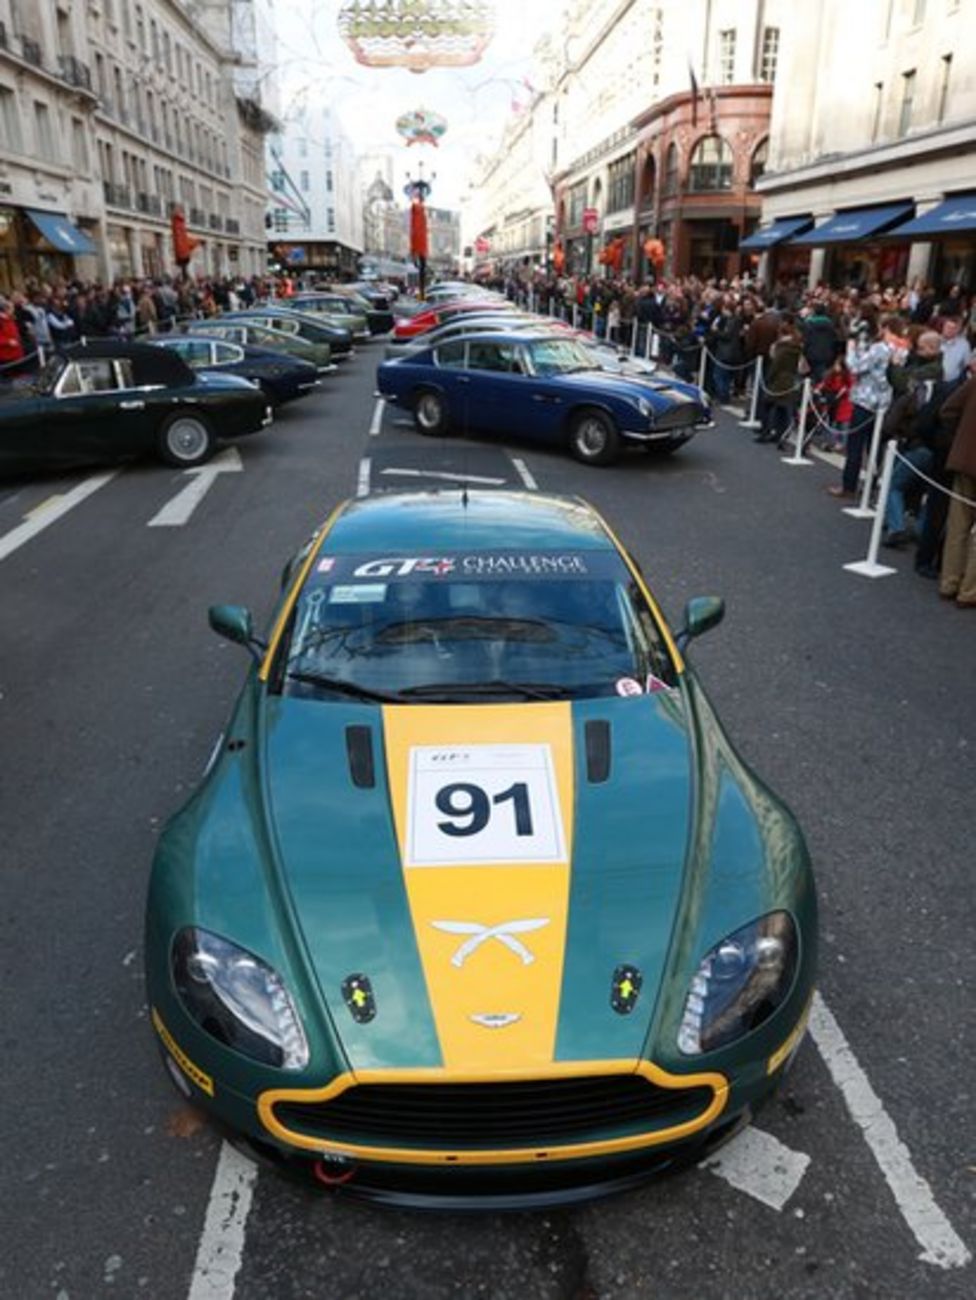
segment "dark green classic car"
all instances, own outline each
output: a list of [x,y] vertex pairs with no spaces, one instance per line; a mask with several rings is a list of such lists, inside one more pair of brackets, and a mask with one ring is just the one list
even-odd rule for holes
[[199,789],[161,836],[147,905],[146,966],[151,1019],[172,1080],[260,1156],[308,1170],[323,1184],[402,1205],[513,1207],[595,1196],[705,1155],[749,1122],[789,1069],[803,1034],[815,977],[818,908],[804,839],[788,810],[736,755],[683,653],[689,640],[721,620],[720,599],[689,601],[682,631],[671,633],[637,568],[600,517],[579,500],[517,493],[383,495],[341,506],[290,565],[268,640],[256,638],[246,609],[217,605],[209,614],[215,631],[249,648],[254,664]]
[[147,344],[100,340],[56,351],[32,383],[0,390],[0,475],[6,476],[126,460],[149,454],[175,467],[190,468],[210,459],[220,441],[256,432],[272,421],[267,399],[253,384],[236,376],[194,373],[179,356]]

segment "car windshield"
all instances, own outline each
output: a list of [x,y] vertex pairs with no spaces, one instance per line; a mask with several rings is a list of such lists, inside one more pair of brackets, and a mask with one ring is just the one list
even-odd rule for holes
[[38,393],[45,395],[51,394],[64,365],[64,360],[55,354],[47,360],[34,379],[33,386]]
[[534,371],[537,375],[544,376],[596,369],[596,364],[575,340],[554,338],[532,342],[530,352]]
[[650,674],[671,682],[671,663],[651,614],[630,572],[613,551],[503,551],[416,557],[327,556],[319,559],[301,594],[276,665],[275,684],[286,693],[315,697],[440,702],[588,697],[642,692]]

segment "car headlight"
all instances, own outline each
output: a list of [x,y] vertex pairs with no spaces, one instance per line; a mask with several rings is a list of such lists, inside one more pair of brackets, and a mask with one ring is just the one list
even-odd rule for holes
[[654,416],[654,410],[650,403],[642,397],[637,399],[637,407],[641,414],[645,419],[652,420]]
[[309,1061],[307,1040],[294,1003],[280,976],[265,962],[234,943],[200,928],[185,928],[174,939],[171,957],[173,980],[179,996],[192,1018],[218,1041],[262,1063],[286,1069],[302,1069]]
[[787,912],[778,911],[769,914],[735,931],[706,954],[691,982],[678,1035],[678,1050],[687,1055],[695,1055],[725,1046],[763,1024],[785,999],[792,985],[798,960],[798,944],[795,924]]

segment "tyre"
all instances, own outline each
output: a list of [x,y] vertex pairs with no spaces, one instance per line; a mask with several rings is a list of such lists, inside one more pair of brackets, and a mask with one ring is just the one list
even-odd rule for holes
[[416,396],[414,406],[414,423],[420,433],[430,436],[442,436],[447,433],[449,424],[446,403],[441,395],[431,390],[422,390]]
[[600,466],[610,465],[618,459],[620,452],[620,439],[612,419],[600,410],[585,410],[576,415],[571,426],[569,443],[572,454],[582,463]]
[[162,424],[157,435],[157,452],[163,463],[180,468],[192,468],[205,462],[212,456],[216,445],[216,439],[209,421],[198,411],[183,413],[172,413]]

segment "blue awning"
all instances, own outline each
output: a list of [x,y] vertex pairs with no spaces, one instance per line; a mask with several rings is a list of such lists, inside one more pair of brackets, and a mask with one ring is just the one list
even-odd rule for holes
[[812,224],[812,216],[782,218],[758,229],[741,242],[739,246],[740,251],[762,251],[771,247],[790,237],[808,229]]
[[908,202],[837,213],[834,217],[790,241],[792,245],[813,246],[837,243],[858,241],[880,233],[898,222],[906,219],[913,212],[913,204]]
[[59,251],[78,255],[95,254],[97,250],[93,241],[67,218],[64,214],[25,209],[26,214],[43,237]]
[[968,194],[949,198],[924,214],[899,226],[889,233],[893,235],[914,237],[919,236],[950,235],[959,232],[976,231],[976,194]]

